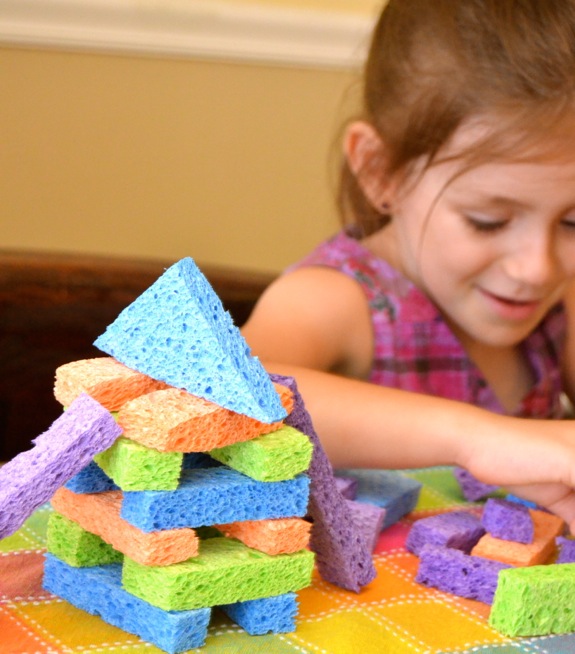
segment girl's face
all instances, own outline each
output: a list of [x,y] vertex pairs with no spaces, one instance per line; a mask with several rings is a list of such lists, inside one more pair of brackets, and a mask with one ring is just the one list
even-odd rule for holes
[[[562,152],[555,157],[548,156],[526,162],[501,162],[482,164],[465,172],[462,160],[434,164],[414,182],[403,186],[396,193],[392,203],[393,219],[389,226],[373,237],[373,247],[430,296],[464,343],[480,343],[496,347],[514,346],[523,340],[563,295],[569,282],[575,278],[575,148],[568,153]],[[455,138],[453,149],[467,137],[464,133]]]

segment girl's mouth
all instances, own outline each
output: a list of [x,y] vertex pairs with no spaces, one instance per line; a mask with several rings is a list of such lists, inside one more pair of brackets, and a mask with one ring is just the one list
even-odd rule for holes
[[537,312],[541,305],[541,300],[518,300],[497,295],[483,289],[481,289],[481,293],[486,300],[493,311],[502,318],[509,320],[518,321],[529,319]]

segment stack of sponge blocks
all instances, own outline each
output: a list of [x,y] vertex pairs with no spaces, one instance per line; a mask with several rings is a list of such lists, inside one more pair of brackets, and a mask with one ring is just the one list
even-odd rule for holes
[[[273,383],[248,349],[190,258],[173,266],[108,328],[95,344],[110,356],[68,363],[56,371],[55,396],[66,408],[74,405],[78,397],[89,396],[113,415],[123,434],[54,495],[48,532],[44,587],[73,604],[174,654],[204,644],[212,608],[217,606],[250,634],[293,631],[298,608],[296,592],[310,584],[315,555],[308,548],[311,524],[306,520],[310,482],[307,472],[314,448],[305,434],[283,422],[294,404],[290,389]],[[150,318],[160,305],[167,314],[165,332]],[[188,298],[190,285],[194,285],[196,304],[191,314]]]
[[491,625],[508,636],[541,636],[575,631],[575,612],[572,607],[575,584],[575,542],[561,535],[566,527],[562,519],[509,495],[509,498],[489,498],[480,517],[470,512],[459,511],[428,517],[415,522],[406,541],[406,548],[420,558],[416,580],[422,584],[492,605],[489,620]]

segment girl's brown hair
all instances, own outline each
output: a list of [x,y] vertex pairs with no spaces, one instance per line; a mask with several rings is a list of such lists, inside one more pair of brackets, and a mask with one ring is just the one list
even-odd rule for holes
[[[461,156],[477,162],[490,156],[502,155],[541,138],[545,131],[556,127],[565,113],[574,111],[575,79],[575,0],[389,0],[374,30],[364,73],[362,119],[374,126],[385,148],[386,174],[408,173],[411,165],[424,156],[427,167],[435,161],[440,150],[464,122],[485,116],[498,118],[483,142]],[[353,222],[365,235],[375,232],[390,218],[369,203],[348,165],[343,163],[340,182],[339,204],[345,222]]]

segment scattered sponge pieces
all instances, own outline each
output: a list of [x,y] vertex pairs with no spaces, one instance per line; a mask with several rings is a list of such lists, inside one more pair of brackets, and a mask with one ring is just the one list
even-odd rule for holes
[[533,542],[534,536],[534,526],[533,519],[527,507],[523,504],[517,502],[504,499],[494,498],[489,498],[486,503],[482,515],[482,523],[488,533],[492,536],[497,538],[526,544]]
[[252,356],[248,346],[215,292],[191,258],[187,257],[174,264],[151,286],[121,313],[117,318],[95,342],[97,347],[129,367],[173,386],[260,421],[270,423],[281,420],[287,416],[267,373],[257,358]]
[[489,624],[507,636],[531,636],[547,634],[559,634],[575,631],[575,611],[573,607],[573,599],[575,595],[575,563],[557,565],[545,565],[521,568],[512,568],[501,572],[489,620]]
[[406,549],[418,556],[424,545],[436,545],[456,549],[469,553],[479,540],[486,533],[479,518],[468,511],[454,511],[424,518],[416,521],[411,528],[406,541]]

